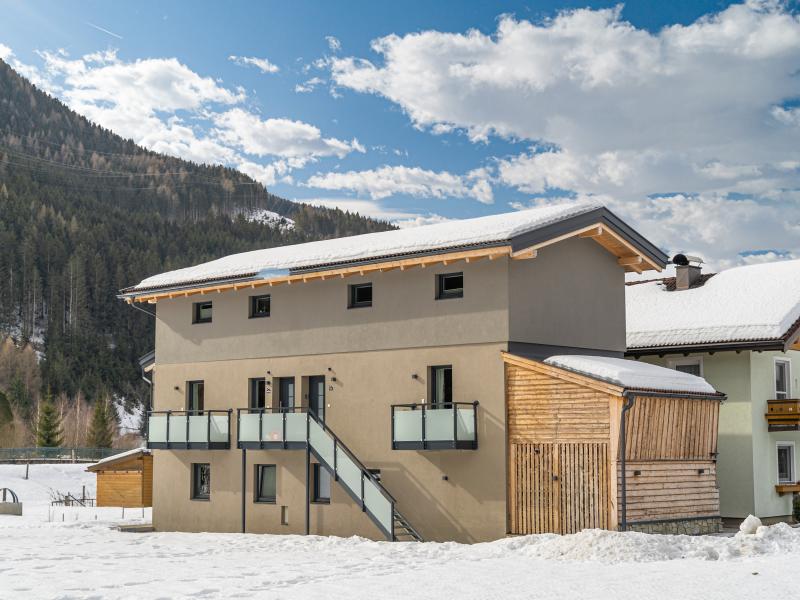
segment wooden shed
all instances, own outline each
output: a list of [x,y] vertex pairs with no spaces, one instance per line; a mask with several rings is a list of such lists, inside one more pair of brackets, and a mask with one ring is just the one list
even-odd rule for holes
[[96,506],[101,507],[152,507],[153,465],[153,458],[151,452],[143,447],[109,457],[87,468],[87,471],[97,473],[97,487]]
[[720,530],[719,497],[716,476],[718,413],[720,402],[725,398],[700,377],[653,365],[614,358],[583,356],[556,356],[541,362],[503,353],[505,365],[508,454],[508,529],[510,534],[573,533],[586,528],[633,530],[657,533],[712,533]]

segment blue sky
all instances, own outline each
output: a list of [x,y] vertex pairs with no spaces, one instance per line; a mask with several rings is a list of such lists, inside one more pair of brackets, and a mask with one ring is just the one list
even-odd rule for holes
[[283,197],[348,208],[408,225],[501,212],[583,196],[599,197],[666,250],[699,253],[718,266],[800,256],[800,87],[796,73],[800,57],[800,27],[794,3],[658,2],[345,2],[186,3],[174,2],[1,2],[0,57],[88,117],[153,149],[204,162],[221,162],[243,169]]

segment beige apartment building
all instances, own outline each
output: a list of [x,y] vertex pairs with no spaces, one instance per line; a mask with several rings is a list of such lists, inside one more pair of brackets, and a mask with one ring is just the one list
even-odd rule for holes
[[[519,489],[520,481],[510,481],[507,385],[508,360],[538,362],[556,354],[622,358],[626,349],[624,272],[663,269],[667,256],[600,204],[575,203],[423,227],[254,251],[149,278],[120,293],[127,300],[155,308],[156,332],[152,363],[153,405],[148,417],[148,446],[154,454],[153,525],[158,530],[355,535],[376,539],[484,541],[517,532],[510,514],[509,489]],[[617,527],[616,458],[604,466],[614,486],[597,526]],[[552,414],[553,442],[571,427],[569,415]],[[545,388],[557,396],[561,380],[554,379]],[[605,420],[605,441],[616,425]],[[615,403],[624,392],[614,387]]]

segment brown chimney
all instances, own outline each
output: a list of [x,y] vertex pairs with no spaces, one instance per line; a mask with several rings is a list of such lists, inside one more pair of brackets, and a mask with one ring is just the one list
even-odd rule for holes
[[700,277],[701,273],[701,266],[704,262],[701,258],[694,256],[689,256],[682,254],[676,254],[671,261],[676,265],[676,283],[675,290],[680,291],[690,289]]

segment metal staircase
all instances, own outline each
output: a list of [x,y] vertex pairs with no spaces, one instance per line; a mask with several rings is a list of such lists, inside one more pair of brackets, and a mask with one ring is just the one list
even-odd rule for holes
[[241,449],[282,449],[286,450],[307,449],[372,520],[389,541],[422,541],[422,537],[396,509],[396,501],[386,489],[375,474],[370,471],[327,425],[305,409],[237,409],[237,446]]
[[313,413],[308,413],[308,433],[307,440],[309,449],[318,461],[356,502],[390,541],[422,541],[422,537],[396,509],[396,501],[381,483],[379,479],[370,471],[326,424],[318,419]]
[[411,526],[399,512],[395,510],[394,515],[394,541],[413,541],[420,542],[424,541],[420,534]]

